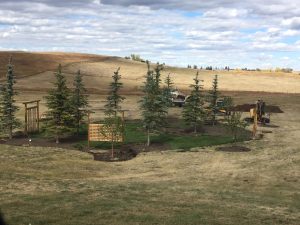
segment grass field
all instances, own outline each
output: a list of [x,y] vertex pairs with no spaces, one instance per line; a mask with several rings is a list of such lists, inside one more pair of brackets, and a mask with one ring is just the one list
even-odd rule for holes
[[242,145],[252,148],[251,152],[236,153],[216,152],[213,147],[197,148],[190,152],[183,152],[171,151],[142,153],[131,161],[110,163],[93,161],[92,155],[77,151],[54,148],[40,148],[1,146],[0,162],[0,204],[1,210],[9,224],[59,224],[63,225],[74,224],[216,224],[236,224],[241,225],[264,224],[283,224],[298,225],[300,220],[300,144],[299,140],[300,132],[300,113],[299,95],[266,94],[256,93],[237,93],[233,95],[237,103],[242,102],[249,102],[261,96],[269,104],[279,105],[285,113],[271,115],[271,122],[274,127],[259,127],[260,132],[264,130],[269,131],[261,140],[247,142]]

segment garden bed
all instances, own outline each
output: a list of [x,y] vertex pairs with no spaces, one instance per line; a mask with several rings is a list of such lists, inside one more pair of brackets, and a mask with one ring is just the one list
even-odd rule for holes
[[[106,161],[122,161],[131,159],[137,156],[140,152],[155,151],[161,151],[177,149],[182,149],[186,151],[192,148],[218,145],[230,143],[233,141],[231,136],[222,124],[213,125],[204,125],[198,128],[199,133],[193,133],[193,129],[186,127],[182,121],[177,119],[170,119],[169,124],[161,133],[155,133],[151,135],[151,144],[148,148],[146,145],[147,137],[141,126],[140,121],[127,121],[125,132],[125,143],[116,143],[114,149],[115,147],[114,159],[111,158],[111,144],[108,142],[90,142],[90,148],[88,148],[86,126],[83,126],[81,135],[64,138],[60,139],[60,143],[56,144],[54,139],[48,138],[44,132],[29,137],[20,135],[12,140],[2,140],[0,143],[10,145],[20,146],[49,147],[58,147],[60,148],[84,151],[93,154],[95,160]],[[240,130],[243,135],[239,139],[239,141],[249,140],[251,136],[251,132],[244,130]],[[101,152],[97,152],[97,150],[102,150]]]

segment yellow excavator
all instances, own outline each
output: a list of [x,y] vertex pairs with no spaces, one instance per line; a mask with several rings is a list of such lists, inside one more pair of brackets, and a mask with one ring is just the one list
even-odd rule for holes
[[[266,110],[265,112],[266,105],[265,102],[261,100],[257,100],[255,106],[256,104],[256,107],[250,109],[250,117],[253,122],[253,127],[252,131],[253,137],[254,139],[256,137],[258,122],[259,122],[264,125],[268,123],[270,123],[270,114],[266,114]],[[265,115],[269,116],[267,117],[265,117]]]
[[270,123],[270,114],[267,114],[266,111],[266,105],[264,101],[262,100],[257,100],[255,106],[255,108],[251,108],[250,111],[250,117],[254,122],[256,116],[257,118],[257,122],[259,122],[264,125]]

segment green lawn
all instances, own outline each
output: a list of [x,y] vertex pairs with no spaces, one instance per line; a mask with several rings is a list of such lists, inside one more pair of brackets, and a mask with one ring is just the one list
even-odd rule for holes
[[[185,136],[180,135],[172,134],[166,132],[164,133],[162,132],[151,135],[151,143],[156,144],[163,144],[169,147],[170,150],[177,149],[183,149],[187,150],[191,148],[197,147],[201,147],[217,145],[229,143],[233,142],[232,138],[228,132],[227,132],[222,135],[214,135],[200,134],[196,135],[192,133],[189,135],[183,135]],[[140,122],[135,121],[133,122],[127,122],[125,128],[125,140],[124,144],[137,144],[146,143],[147,139],[146,133],[142,128]],[[111,149],[110,143],[104,142],[91,142],[91,147],[103,149]],[[78,147],[87,145],[87,141],[82,141],[74,145]],[[240,137],[238,141],[248,140],[249,137],[246,135]],[[81,128],[81,134],[86,134],[86,126]],[[184,125],[179,122],[179,125],[184,127]],[[120,146],[120,143],[115,146]],[[170,125],[174,127],[177,125]]]

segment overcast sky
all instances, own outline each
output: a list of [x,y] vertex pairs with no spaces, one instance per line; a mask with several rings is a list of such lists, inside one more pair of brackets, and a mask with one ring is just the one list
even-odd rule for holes
[[140,54],[142,58],[163,62],[172,65],[184,66],[188,64],[238,67],[259,68],[291,67],[300,71],[300,0],[100,0],[0,0],[0,50],[54,51],[81,52],[121,56],[131,55],[131,53]]

